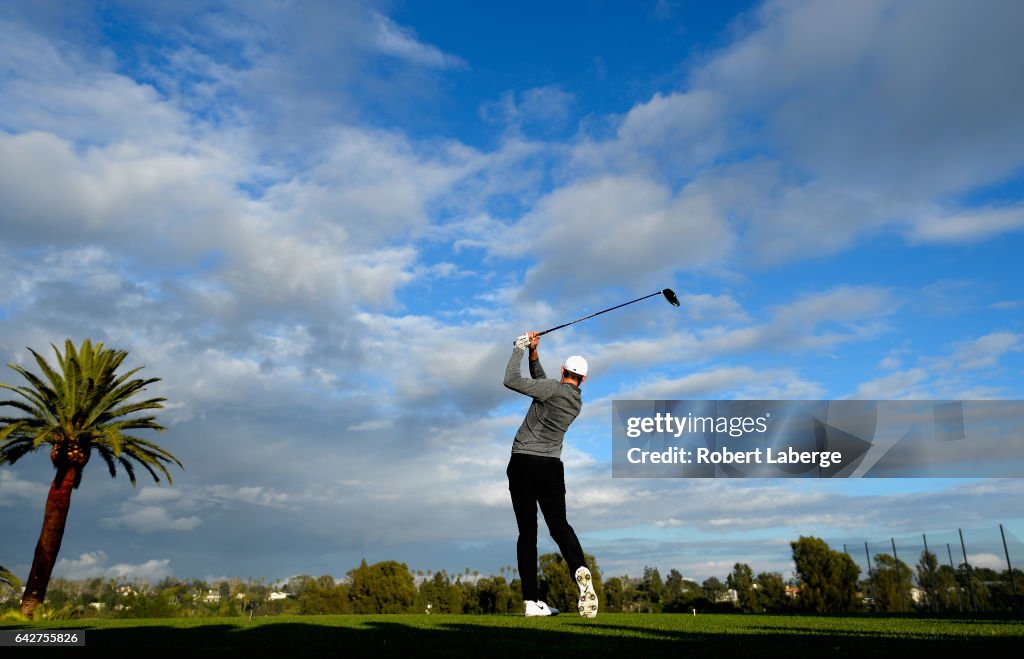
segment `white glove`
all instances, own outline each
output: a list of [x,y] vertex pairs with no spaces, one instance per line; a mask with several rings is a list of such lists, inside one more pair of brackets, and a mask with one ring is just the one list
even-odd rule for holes
[[528,348],[530,343],[529,337],[526,333],[516,338],[514,342],[515,348],[524,349],[524,350]]

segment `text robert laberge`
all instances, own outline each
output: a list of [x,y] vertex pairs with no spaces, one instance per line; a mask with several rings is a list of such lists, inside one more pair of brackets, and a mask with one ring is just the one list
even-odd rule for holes
[[679,447],[670,447],[661,451],[648,451],[634,447],[627,451],[627,460],[633,464],[813,464],[825,468],[842,463],[842,454],[838,451],[798,451],[790,447],[785,449],[759,448],[742,451],[731,450],[726,448],[712,449],[702,447],[690,450]]

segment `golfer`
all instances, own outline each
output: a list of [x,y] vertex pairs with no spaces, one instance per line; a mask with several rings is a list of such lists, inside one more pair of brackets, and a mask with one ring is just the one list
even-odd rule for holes
[[[511,497],[518,527],[517,556],[526,616],[550,616],[559,613],[539,599],[537,555],[537,510],[539,506],[549,530],[580,589],[578,609],[581,616],[592,618],[597,615],[598,601],[578,538],[566,518],[564,467],[560,458],[565,433],[582,409],[580,386],[586,379],[588,366],[583,356],[571,356],[563,363],[559,380],[547,379],[538,356],[539,333],[531,332],[518,337],[504,375],[504,386],[531,397],[532,401],[525,418],[515,436],[507,472]],[[528,347],[530,378],[524,378],[521,373],[522,356]]]

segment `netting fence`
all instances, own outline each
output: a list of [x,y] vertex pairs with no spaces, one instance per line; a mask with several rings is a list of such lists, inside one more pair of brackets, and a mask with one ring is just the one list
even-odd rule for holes
[[951,530],[844,543],[843,549],[861,569],[860,587],[866,605],[877,612],[904,613],[925,611],[967,614],[1006,611],[1022,611],[1024,594],[1024,544],[1001,525],[995,527]]

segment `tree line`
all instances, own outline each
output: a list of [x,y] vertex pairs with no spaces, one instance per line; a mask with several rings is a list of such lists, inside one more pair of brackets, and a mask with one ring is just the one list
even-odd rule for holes
[[[915,570],[885,554],[876,554],[873,569],[862,578],[860,568],[847,553],[832,549],[820,538],[803,537],[791,543],[795,572],[789,580],[776,572],[754,573],[749,565],[737,562],[724,581],[713,576],[699,583],[672,569],[664,579],[657,567],[645,567],[640,577],[626,575],[603,578],[595,558],[587,554],[602,612],[646,613],[735,612],[805,612],[839,614],[874,611],[889,613],[924,612],[990,612],[1010,610],[1015,606],[1007,574],[984,568],[940,566],[931,552],[923,552]],[[369,564],[364,560],[340,580],[331,575],[297,575],[284,582],[232,579],[214,583],[166,578],[157,583],[96,578],[76,582],[58,578],[50,585],[44,610],[51,617],[164,617],[308,614],[440,613],[445,614],[522,614],[520,583],[514,568],[502,568],[500,575],[482,576],[467,569],[464,574],[412,571],[405,564],[390,560]],[[550,552],[539,557],[539,579],[542,600],[563,611],[574,611],[579,592],[561,556]],[[6,592],[5,606],[17,605],[16,587],[0,585]],[[1013,570],[1018,592],[1024,592],[1024,572]]]

